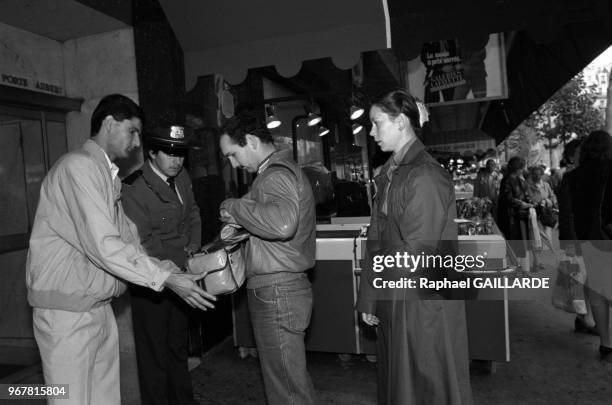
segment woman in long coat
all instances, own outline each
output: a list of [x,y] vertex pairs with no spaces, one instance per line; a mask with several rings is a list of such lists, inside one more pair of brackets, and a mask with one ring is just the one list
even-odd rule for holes
[[372,259],[379,255],[394,256],[398,253],[412,255],[452,253],[457,237],[457,229],[455,224],[456,208],[453,183],[449,174],[425,150],[415,131],[421,128],[419,108],[414,98],[403,90],[395,90],[379,98],[370,109],[371,135],[383,151],[394,152],[375,179],[376,192],[368,237],[367,263],[362,274],[358,304],[364,323],[377,327],[378,381],[378,404],[410,405],[417,404],[440,405],[472,404],[472,398],[469,380],[468,352],[464,302],[445,300],[440,291],[411,288],[379,289],[377,279],[398,280],[402,278],[440,275],[454,278],[455,269],[436,271],[432,269],[419,268],[414,271],[398,268],[374,269]]
[[507,171],[502,180],[500,186],[498,205],[497,223],[504,236],[508,241],[514,253],[520,258],[524,258],[523,264],[528,272],[529,268],[529,261],[527,257],[529,234],[529,227],[528,223],[529,215],[529,208],[533,207],[527,192],[527,184],[523,177],[523,171],[525,167],[525,160],[517,156],[513,156],[508,162]]

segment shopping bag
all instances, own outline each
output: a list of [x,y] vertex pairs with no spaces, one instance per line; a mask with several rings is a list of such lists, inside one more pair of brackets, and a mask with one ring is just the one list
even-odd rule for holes
[[563,254],[559,261],[557,278],[553,292],[552,299],[553,306],[568,312],[583,315],[587,313],[586,304],[584,294],[584,285],[587,274],[583,258],[577,255],[571,256]]
[[529,238],[531,242],[531,246],[533,250],[539,251],[543,249],[542,238],[541,240],[540,230],[537,219],[537,216],[535,208],[529,208],[528,213],[528,224]]

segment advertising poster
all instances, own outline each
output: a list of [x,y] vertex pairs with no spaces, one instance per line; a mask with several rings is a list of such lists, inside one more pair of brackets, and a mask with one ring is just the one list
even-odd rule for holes
[[458,39],[441,40],[424,43],[420,56],[408,62],[408,82],[410,92],[428,105],[437,105],[507,98],[507,84],[503,36],[498,33],[489,35],[489,40],[485,48],[476,50],[469,50],[462,46]]

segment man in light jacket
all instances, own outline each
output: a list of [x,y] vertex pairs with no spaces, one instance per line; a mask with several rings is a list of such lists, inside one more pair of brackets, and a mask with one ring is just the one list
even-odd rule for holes
[[311,187],[305,175],[293,160],[290,150],[276,150],[270,132],[252,116],[234,116],[224,127],[220,142],[222,153],[231,163],[234,168],[241,168],[257,175],[250,192],[238,199],[230,198],[222,203],[220,212],[222,221],[241,225],[251,234],[246,249],[248,305],[261,366],[268,403],[272,405],[300,404],[315,404],[315,393],[306,365],[304,340],[305,332],[309,324],[313,301],[311,286],[305,271],[314,266],[316,242],[315,227],[315,203]]
[[125,96],[114,94],[103,98],[94,111],[91,120],[91,137],[82,147],[63,156],[51,169],[43,181],[31,236],[26,268],[27,299],[33,308],[33,330],[40,352],[46,384],[69,384],[69,399],[49,399],[50,404],[98,404],[109,405],[120,404],[119,354],[117,326],[110,304],[110,300],[126,290],[126,281],[158,291],[170,288],[191,306],[206,309],[215,298],[197,287],[198,276],[185,274],[171,261],[162,261],[148,256],[141,245],[136,226],[125,216],[120,199],[121,184],[114,159],[128,157],[130,152],[138,147],[144,113],[134,102]]

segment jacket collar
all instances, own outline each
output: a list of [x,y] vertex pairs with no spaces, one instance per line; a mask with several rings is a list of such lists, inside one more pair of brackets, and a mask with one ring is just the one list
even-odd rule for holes
[[263,161],[258,171],[258,174],[262,173],[268,167],[273,164],[282,164],[286,166],[288,163],[293,162],[293,153],[291,149],[281,149],[274,152]]
[[413,143],[409,147],[409,149],[405,153],[399,165],[400,166],[411,164],[421,152],[425,150],[425,145],[419,140],[421,139],[416,138]]
[[[424,144],[417,138],[412,143],[404,154],[403,158],[397,167],[405,166],[411,164],[421,152],[425,150]],[[394,157],[392,155],[383,166],[377,176],[372,180],[379,182],[383,181],[388,178],[387,174],[390,166],[393,162]]]
[[83,144],[82,149],[87,153],[99,164],[104,167],[107,172],[110,179],[112,181],[114,198],[119,200],[121,189],[121,181],[116,174],[118,173],[118,167],[113,163],[109,164],[109,159],[107,155],[103,149],[96,142],[91,139],[89,139]]
[[111,162],[111,165],[107,164],[110,160],[103,149],[92,139],[88,139],[82,146],[83,150],[90,154],[94,159],[108,169],[109,174],[111,174],[111,167],[115,164]]

